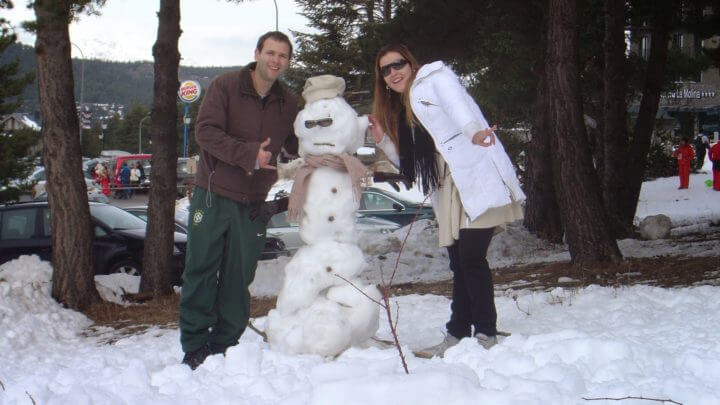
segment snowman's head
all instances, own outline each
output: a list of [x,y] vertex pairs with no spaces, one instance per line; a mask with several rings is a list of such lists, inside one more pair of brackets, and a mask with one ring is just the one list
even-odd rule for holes
[[298,113],[294,125],[295,133],[299,140],[299,152],[301,156],[310,155],[353,153],[364,144],[364,135],[368,125],[367,117],[359,117],[355,111],[342,97],[345,85],[343,79],[328,74],[307,79],[303,96],[306,100],[305,108]]

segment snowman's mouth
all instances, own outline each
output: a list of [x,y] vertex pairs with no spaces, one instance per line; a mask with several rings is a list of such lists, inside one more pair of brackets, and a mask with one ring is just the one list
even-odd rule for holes
[[312,145],[319,146],[328,146],[332,147],[336,146],[332,143],[315,143]]

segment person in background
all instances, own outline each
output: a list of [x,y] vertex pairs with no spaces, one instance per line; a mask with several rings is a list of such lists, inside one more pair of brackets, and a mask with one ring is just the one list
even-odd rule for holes
[[198,114],[195,135],[200,154],[189,211],[187,251],[180,305],[180,341],[184,352],[183,363],[195,370],[210,355],[224,353],[228,347],[236,345],[247,326],[250,314],[250,294],[248,288],[254,277],[258,259],[265,243],[267,222],[274,213],[287,209],[287,199],[264,203],[270,189],[277,179],[276,162],[282,148],[293,154],[297,153],[298,143],[293,131],[293,124],[298,110],[296,98],[277,79],[287,71],[293,48],[288,37],[281,32],[271,31],[258,38],[253,62],[241,69],[218,76],[208,87]]
[[704,164],[706,153],[710,148],[708,137],[701,132],[697,136],[694,141],[694,145],[696,154],[696,158],[695,171],[702,170]]
[[96,173],[98,173],[98,180],[101,187],[102,193],[106,196],[110,196],[110,181],[108,168],[104,165],[97,164],[100,165],[100,169],[96,169]]
[[692,147],[689,143],[689,138],[683,137],[678,148],[674,151],[673,156],[677,159],[678,171],[680,182],[678,189],[687,189],[689,186],[689,179],[691,163],[695,159],[695,154]]
[[127,164],[127,162],[123,162],[121,169],[118,175],[122,189],[120,196],[121,199],[128,199],[131,197],[130,182],[130,170]]
[[505,224],[522,218],[521,203],[525,198],[511,162],[477,105],[460,83],[458,76],[440,60],[421,67],[405,45],[387,45],[378,52],[375,64],[375,84],[371,133],[374,140],[410,183],[419,180],[424,194],[430,194],[439,227],[439,245],[447,248],[453,277],[451,316],[446,326],[447,332],[444,342],[423,351],[429,355],[441,355],[462,338],[473,337],[487,350],[497,343],[497,318],[492,277],[486,255],[491,239]]
[[709,153],[709,157],[712,162],[713,182],[713,189],[716,191],[720,191],[720,142],[716,142],[710,149]]
[[139,168],[141,166],[140,162],[136,162],[130,171],[130,186],[131,188],[130,193],[131,197],[135,191],[139,189],[140,184],[141,172]]

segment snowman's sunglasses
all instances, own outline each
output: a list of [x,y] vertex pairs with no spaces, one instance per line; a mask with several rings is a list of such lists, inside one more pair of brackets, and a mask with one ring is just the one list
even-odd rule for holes
[[313,128],[316,126],[325,127],[329,127],[333,122],[332,118],[323,118],[325,119],[313,120],[306,120],[305,123],[305,127],[309,129]]

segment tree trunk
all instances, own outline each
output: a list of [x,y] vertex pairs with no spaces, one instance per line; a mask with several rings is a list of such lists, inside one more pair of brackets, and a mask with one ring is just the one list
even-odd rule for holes
[[383,0],[383,11],[384,21],[386,22],[390,22],[392,18],[392,0]]
[[603,205],[599,181],[593,167],[583,117],[583,111],[579,83],[578,54],[577,0],[550,0],[548,27],[547,75],[548,79],[549,121],[552,125],[551,134],[552,158],[554,166],[554,181],[572,262],[582,264],[611,261],[619,261],[622,257],[612,233]]
[[82,171],[78,121],[73,91],[74,85],[72,69],[68,23],[70,19],[70,7],[63,2],[36,0],[33,5],[37,21],[36,43],[37,73],[40,109],[43,121],[42,132],[43,154],[47,177],[46,186],[50,208],[52,235],[52,255],[53,269],[52,296],[59,302],[72,309],[82,310],[100,298],[95,286],[92,253],[91,225],[86,188]]
[[650,52],[645,82],[636,123],[634,128],[627,169],[625,173],[622,190],[622,196],[618,198],[620,214],[620,220],[627,226],[632,226],[643,180],[653,131],[654,130],[668,54],[668,45],[670,29],[672,8],[672,2],[667,0],[655,2],[652,25]]
[[156,42],[153,47],[154,62],[154,94],[151,124],[151,136],[153,143],[153,172],[149,200],[147,233],[144,252],[143,269],[140,288],[140,292],[152,292],[154,296],[166,295],[172,291],[170,282],[173,275],[174,221],[174,202],[177,192],[176,175],[177,161],[177,112],[178,70],[180,58],[178,43],[181,32],[180,27],[180,0],[161,0],[160,4],[158,33]]
[[602,175],[603,189],[603,200],[616,237],[629,237],[632,231],[632,223],[628,224],[621,220],[621,202],[623,198],[624,180],[628,174],[627,166],[628,160],[627,107],[625,97],[626,92],[625,55],[625,0],[605,0],[605,29],[603,46],[604,50],[603,91],[603,98],[604,162]]
[[541,62],[536,68],[539,78],[535,99],[532,120],[531,141],[526,151],[528,157],[527,162],[525,181],[525,188],[527,195],[524,224],[528,230],[542,239],[561,244],[563,235],[563,228],[553,183],[553,173],[552,160],[547,158],[552,155],[548,117],[547,79]]

